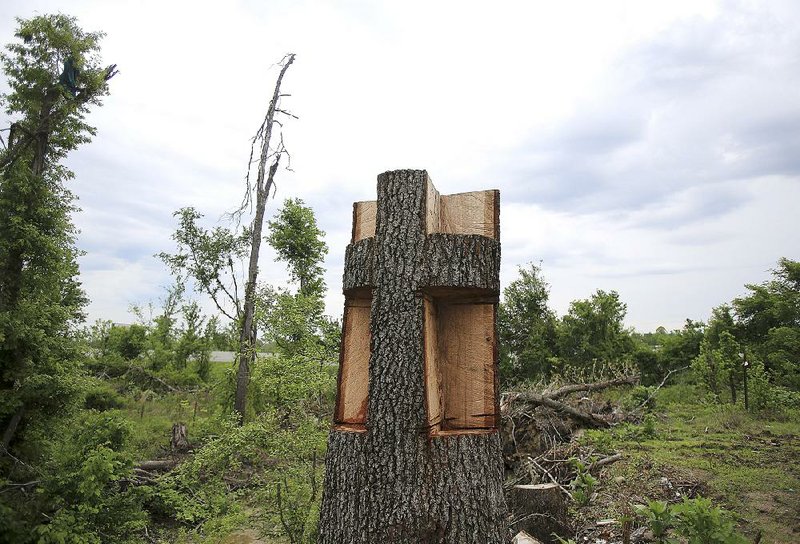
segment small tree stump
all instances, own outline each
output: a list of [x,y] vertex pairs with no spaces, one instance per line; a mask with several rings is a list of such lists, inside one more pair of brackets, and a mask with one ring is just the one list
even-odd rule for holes
[[183,453],[189,450],[190,446],[187,435],[187,429],[185,424],[181,423],[175,423],[172,427],[171,450],[174,452]]

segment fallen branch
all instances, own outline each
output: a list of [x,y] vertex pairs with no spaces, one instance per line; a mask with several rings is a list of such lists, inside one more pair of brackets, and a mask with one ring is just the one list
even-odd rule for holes
[[160,471],[169,470],[177,466],[178,462],[175,460],[169,459],[164,460],[155,460],[145,461],[138,464],[135,468],[140,470],[146,472]]
[[587,470],[590,472],[601,467],[609,465],[623,459],[623,454],[619,453],[596,461],[590,464]]
[[552,483],[559,488],[559,489],[569,500],[573,500],[572,494],[563,486],[557,480],[546,468],[539,464],[536,460],[529,456],[528,460],[533,464],[541,471],[548,476]]
[[594,414],[581,411],[569,405],[537,393],[527,392],[512,393],[513,397],[510,400],[525,402],[531,404],[545,406],[559,412],[564,413],[593,427],[609,427],[610,425],[608,421]]
[[129,365],[129,370],[135,370],[148,378],[157,382],[161,384],[171,392],[179,392],[179,390],[144,368],[136,365]]
[[634,375],[617,378],[603,382],[586,383],[567,385],[548,393],[543,394],[543,397],[551,399],[557,399],[575,392],[595,391],[621,385],[631,385],[639,382],[639,377]]

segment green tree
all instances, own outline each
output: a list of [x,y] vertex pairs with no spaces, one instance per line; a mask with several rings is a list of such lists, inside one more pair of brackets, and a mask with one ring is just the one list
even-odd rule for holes
[[746,285],[749,295],[733,300],[733,305],[740,328],[741,336],[748,346],[748,351],[757,359],[763,362],[765,370],[772,375],[775,383],[800,390],[800,262],[783,258],[778,261],[778,267],[773,270],[773,279],[758,285],[750,284]]
[[292,280],[299,282],[299,293],[307,295],[324,290],[322,262],[329,249],[323,239],[325,233],[317,226],[316,219],[311,208],[306,206],[301,199],[287,199],[274,220],[268,222],[269,233],[265,239],[277,251],[278,259],[287,263]]
[[552,358],[556,356],[556,314],[548,307],[549,287],[544,278],[540,267],[530,263],[527,268],[519,267],[519,278],[511,282],[504,290],[504,298],[498,309],[498,330],[500,346],[500,368],[502,379],[506,382],[537,378],[549,379],[552,372]]
[[664,327],[660,327],[653,333],[633,334],[636,346],[633,356],[637,364],[643,385],[651,385],[659,383],[665,377],[668,372],[685,367],[699,356],[701,348],[701,343],[704,337],[704,323],[687,319],[683,328],[667,332]]
[[325,287],[322,262],[329,248],[323,238],[324,232],[317,227],[313,210],[298,199],[288,199],[274,220],[268,223],[270,231],[267,239],[278,254],[278,259],[285,262],[293,280],[299,284],[297,292],[262,286],[259,297],[262,303],[257,314],[257,321],[264,334],[276,347],[276,356],[259,362],[255,379],[264,399],[278,406],[285,406],[316,393],[321,396],[331,377],[325,370],[325,365],[336,361],[339,345],[340,329],[338,323],[324,315],[324,301]]
[[1,97],[5,111],[13,119],[6,147],[0,154],[0,398],[0,421],[4,427],[3,446],[8,447],[24,418],[31,420],[57,413],[76,393],[77,366],[69,362],[77,357],[74,325],[82,320],[86,300],[78,280],[76,231],[69,215],[75,210],[73,194],[64,185],[74,175],[60,163],[68,153],[89,140],[96,130],[84,121],[91,105],[100,105],[102,96],[107,94],[107,80],[115,73],[113,67],[101,68],[98,56],[101,33],[87,33],[80,29],[75,19],[65,15],[44,15],[18,21],[17,38],[0,57],[0,62],[8,79],[9,92]]
[[558,343],[560,356],[570,366],[584,368],[593,363],[616,365],[624,361],[633,351],[633,344],[630,334],[624,327],[624,320],[627,309],[616,291],[606,292],[598,289],[589,299],[572,301],[568,314],[563,317],[558,328]]

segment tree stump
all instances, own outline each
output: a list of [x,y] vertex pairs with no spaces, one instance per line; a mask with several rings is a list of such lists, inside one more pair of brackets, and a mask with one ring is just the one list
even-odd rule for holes
[[439,195],[425,171],[403,170],[384,173],[378,177],[378,201],[354,204],[352,242],[346,249],[344,279],[345,306],[336,409],[328,446],[319,543],[496,543],[509,541],[502,485],[503,471],[498,430],[498,396],[496,314],[499,291],[499,191]]
[[187,451],[191,448],[188,440],[186,424],[180,423],[176,423],[172,426],[171,449],[174,452],[178,452],[182,453]]

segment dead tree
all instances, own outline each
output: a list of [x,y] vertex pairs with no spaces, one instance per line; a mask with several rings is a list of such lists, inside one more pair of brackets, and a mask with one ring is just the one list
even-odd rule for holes
[[326,459],[326,473],[320,519],[319,543],[498,543],[508,541],[498,420],[497,340],[495,319],[499,290],[499,194],[496,190],[440,196],[425,171],[403,170],[384,173],[378,177],[378,201],[355,203],[352,242],[346,250],[344,280],[345,306],[336,409]]
[[281,123],[275,117],[276,113],[292,116],[289,112],[279,107],[279,103],[282,96],[280,89],[284,75],[295,58],[295,54],[288,54],[282,61],[282,65],[265,118],[253,139],[249,164],[252,165],[254,151],[257,145],[260,150],[255,184],[251,183],[249,166],[246,180],[247,186],[243,202],[236,214],[239,218],[253,203],[253,193],[255,193],[255,216],[251,225],[251,242],[243,309],[240,321],[240,338],[238,354],[238,366],[234,407],[240,424],[244,421],[247,389],[249,383],[250,369],[256,357],[256,330],[254,320],[254,315],[259,258],[265,209],[267,200],[274,186],[274,178],[283,155],[288,154],[281,137],[277,145],[272,145],[273,126]]

